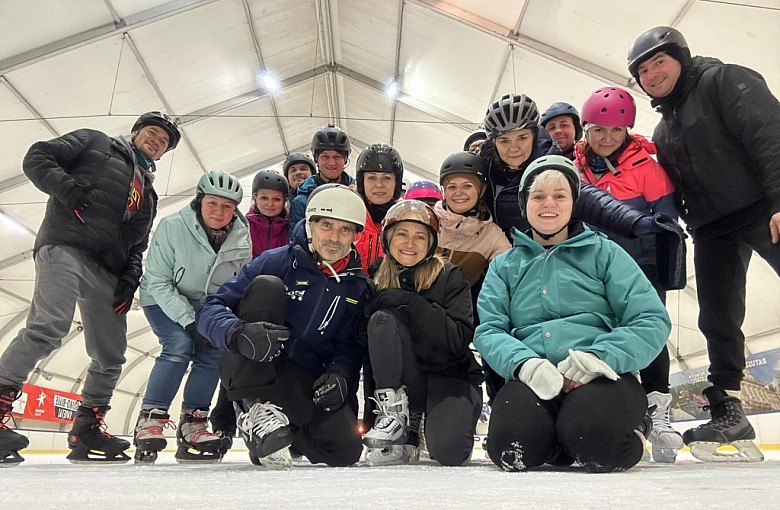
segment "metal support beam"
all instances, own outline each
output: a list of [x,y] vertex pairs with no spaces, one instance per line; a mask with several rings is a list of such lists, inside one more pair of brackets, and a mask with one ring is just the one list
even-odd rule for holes
[[[151,71],[148,67],[143,57],[138,50],[129,33],[124,33],[123,36],[126,40],[128,45],[144,73],[150,84],[156,93],[167,112],[173,112],[172,108],[165,98]],[[193,157],[203,172],[206,173],[206,168],[197,152],[184,131],[180,130],[182,140],[189,149]]]
[[[266,68],[259,42],[254,26],[250,7],[247,0],[242,0],[242,3],[255,53],[259,63],[260,69],[265,71]],[[289,153],[286,140],[284,134],[279,118],[277,107],[273,95],[273,91],[269,91],[268,98],[269,96],[270,104],[272,110],[275,124],[277,128],[281,143],[283,147],[285,154]]]
[[[403,20],[405,1],[403,0],[398,0],[398,18],[395,53],[394,72],[393,79],[400,91],[401,83],[400,74],[400,56],[403,28]],[[395,124],[398,101],[398,94],[393,99],[391,114],[390,134],[389,141],[391,146],[394,142]]]
[[24,97],[10,82],[6,76],[0,76],[0,83],[4,84],[8,89],[25,107],[33,116],[37,120],[42,123],[51,134],[55,137],[59,136],[59,134],[54,128],[37,110],[34,106],[27,101]]
[[[335,46],[334,27],[332,17],[332,10],[330,0],[321,0],[321,13],[323,42],[321,46],[323,48],[325,63],[331,66],[335,65],[336,60],[335,55]],[[342,119],[342,111],[338,95],[337,81],[334,74],[330,72],[326,86],[328,94],[329,105],[332,121],[338,123],[339,119]]]
[[119,22],[109,23],[59,40],[5,59],[0,62],[0,76],[16,70],[55,56],[120,34],[129,30],[141,27],[170,17],[175,15],[219,1],[220,0],[174,0],[126,17]]
[[[510,58],[513,54],[513,49],[514,45],[511,43],[507,45],[504,56],[502,65],[497,76],[490,98],[488,99],[488,103],[492,103],[496,97],[498,92],[498,88],[501,84],[502,78],[505,72]],[[528,2],[525,2],[519,14],[512,34],[516,36],[519,32],[522,22],[528,6]]]

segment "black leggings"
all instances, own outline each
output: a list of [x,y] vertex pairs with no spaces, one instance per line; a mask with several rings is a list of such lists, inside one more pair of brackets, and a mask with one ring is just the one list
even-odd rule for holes
[[487,449],[490,459],[505,471],[518,471],[534,468],[544,464],[567,465],[575,461],[591,472],[607,472],[629,469],[641,460],[644,444],[635,432],[641,425],[646,412],[647,402],[644,391],[638,381],[631,374],[624,374],[615,382],[602,377],[550,401],[541,400],[527,385],[518,381],[508,382],[499,392],[494,400],[489,427]]
[[399,315],[394,312],[381,310],[374,313],[369,321],[368,331],[370,356],[377,388],[397,388],[406,384],[410,412],[425,412],[425,439],[431,459],[445,466],[462,466],[470,460],[474,442],[474,434],[482,406],[482,390],[470,382],[467,376],[461,378],[422,372],[413,351],[412,340],[407,326]]

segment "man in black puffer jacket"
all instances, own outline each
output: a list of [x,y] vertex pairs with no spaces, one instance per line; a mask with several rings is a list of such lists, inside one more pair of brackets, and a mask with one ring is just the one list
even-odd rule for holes
[[[126,314],[130,308],[142,271],[142,257],[157,209],[157,196],[152,186],[154,162],[177,145],[181,137],[175,123],[163,112],[148,112],[140,117],[133,126],[130,138],[109,136],[99,131],[81,129],[51,140],[34,143],[23,160],[23,170],[33,184],[49,196],[45,216],[36,238],[34,248],[36,279],[32,303],[26,324],[0,358],[0,417],[6,415],[13,400],[37,362],[61,346],[63,337],[70,331],[76,305],[80,308],[87,353],[92,359],[82,389],[82,402],[68,438],[71,461],[125,461],[130,459],[123,452],[130,444],[102,431],[103,419],[122,369],[127,342]],[[2,426],[0,430],[0,451],[10,444],[17,453],[11,457],[19,463],[18,450],[27,446],[16,433]]]
[[703,392],[708,401],[712,420],[685,433],[683,437],[694,456],[702,460],[722,460],[714,448],[722,443],[733,443],[748,460],[763,460],[756,447],[746,448],[756,434],[742,411],[740,390],[745,368],[745,338],[741,328],[745,316],[746,274],[751,255],[755,250],[780,276],[780,104],[761,75],[754,70],[702,56],[692,57],[684,36],[674,28],[661,26],[649,30],[637,38],[628,55],[628,68],[662,116],[652,137],[658,149],[658,160],[674,182],[677,207],[693,238],[695,248],[694,259],[699,309],[698,326],[706,338],[710,363],[708,379],[714,384]]

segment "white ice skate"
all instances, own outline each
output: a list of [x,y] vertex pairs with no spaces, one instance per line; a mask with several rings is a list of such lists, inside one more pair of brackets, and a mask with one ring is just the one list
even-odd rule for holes
[[419,449],[413,445],[392,445],[380,448],[368,448],[366,455],[366,460],[369,466],[376,467],[381,466],[404,465],[415,463],[419,461],[420,455]]
[[671,425],[669,417],[669,409],[672,399],[672,394],[654,391],[647,395],[650,410],[651,408],[652,428],[647,438],[652,447],[652,457],[654,462],[661,463],[674,463],[677,455],[677,451],[683,447],[684,443],[681,434],[674,429]]
[[377,403],[378,409],[374,411],[378,416],[374,425],[363,437],[363,443],[370,448],[376,448],[380,449],[395,445],[403,445],[407,438],[410,418],[409,416],[408,399],[405,385],[397,389],[388,388],[376,390],[373,399]]

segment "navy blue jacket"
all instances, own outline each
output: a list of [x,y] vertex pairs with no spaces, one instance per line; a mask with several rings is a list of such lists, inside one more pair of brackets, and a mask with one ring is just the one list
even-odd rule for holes
[[[259,275],[273,275],[283,279],[288,297],[285,325],[290,331],[290,337],[286,342],[282,354],[310,375],[317,377],[333,364],[338,365],[348,374],[358,373],[363,354],[355,340],[355,331],[358,315],[362,314],[368,286],[357,254],[353,249],[346,269],[338,275],[339,281],[333,276],[326,276],[317,268],[307,247],[305,232],[302,223],[295,230],[293,242],[289,245],[267,251],[244,266],[236,276],[224,283],[217,293],[208,296],[196,317],[199,331],[218,348],[227,350],[227,333],[238,319],[235,313],[238,308],[245,290],[252,280]],[[247,363],[256,363],[247,359]]]

